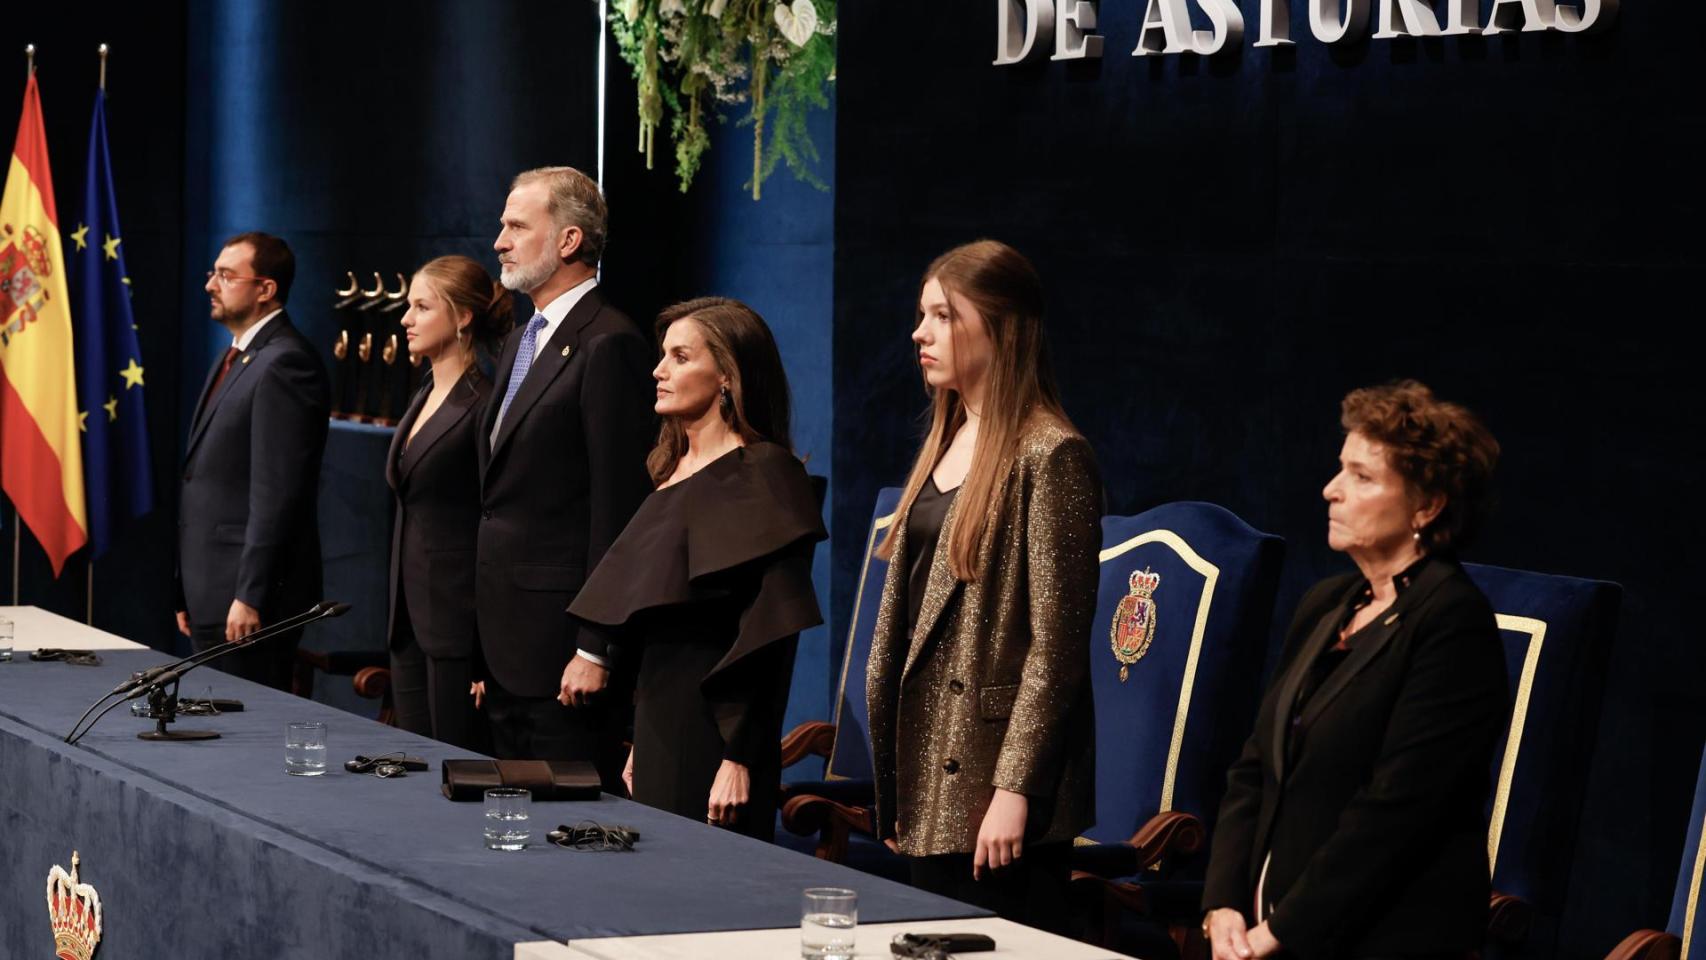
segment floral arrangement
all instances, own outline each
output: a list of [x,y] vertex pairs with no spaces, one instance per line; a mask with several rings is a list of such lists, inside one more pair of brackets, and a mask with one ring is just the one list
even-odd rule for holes
[[754,200],[760,199],[762,184],[782,161],[799,180],[827,189],[812,169],[819,156],[806,128],[809,110],[828,106],[827,84],[835,78],[835,0],[612,0],[609,24],[622,58],[632,67],[638,86],[639,150],[645,154],[648,169],[653,168],[656,132],[667,114],[681,191],[687,192],[711,143],[709,120],[726,121],[725,111],[746,103],[748,110],[738,123],[753,129],[753,174],[749,185]]

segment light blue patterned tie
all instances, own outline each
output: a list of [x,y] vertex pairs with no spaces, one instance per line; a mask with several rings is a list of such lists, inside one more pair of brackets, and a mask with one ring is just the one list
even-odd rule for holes
[[535,313],[525,328],[498,416],[494,424],[492,440],[495,440],[510,406],[535,359],[539,332],[547,325],[547,319],[542,313]]

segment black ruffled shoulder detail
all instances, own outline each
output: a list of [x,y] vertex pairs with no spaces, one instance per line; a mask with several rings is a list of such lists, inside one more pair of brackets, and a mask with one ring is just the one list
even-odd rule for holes
[[653,492],[644,502],[579,592],[567,611],[579,620],[618,629],[644,611],[727,596],[741,586],[756,583],[756,596],[741,618],[739,635],[710,677],[761,648],[823,622],[810,579],[812,545],[827,538],[818,495],[801,462],[782,446],[766,442],[734,450],[677,485]]

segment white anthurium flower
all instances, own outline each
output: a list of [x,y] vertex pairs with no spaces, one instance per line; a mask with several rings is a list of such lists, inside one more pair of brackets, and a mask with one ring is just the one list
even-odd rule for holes
[[639,14],[640,0],[626,0],[621,9],[622,14],[627,21],[631,23],[637,21]]
[[686,9],[682,0],[661,0],[659,11],[660,16],[681,16],[686,14]]
[[727,6],[728,0],[712,0],[705,12],[712,18],[718,20],[722,16]]
[[797,47],[803,47],[812,37],[816,31],[819,23],[818,15],[812,0],[794,0],[791,7],[786,3],[778,3],[774,13],[775,21],[782,34]]

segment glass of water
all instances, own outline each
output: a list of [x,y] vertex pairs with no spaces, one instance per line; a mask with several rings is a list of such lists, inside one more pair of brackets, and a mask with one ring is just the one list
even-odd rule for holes
[[12,659],[14,643],[14,623],[8,618],[0,617],[0,663],[8,662]]
[[526,788],[489,788],[484,792],[485,812],[484,838],[487,849],[507,851],[518,851],[525,848],[530,837],[529,825],[531,793]]
[[320,722],[303,721],[288,723],[286,746],[286,773],[298,776],[319,776],[325,774],[327,766],[326,753],[327,748],[326,725]]
[[804,960],[852,960],[855,952],[855,933],[857,917],[857,893],[850,888],[807,888],[803,893],[801,931],[801,955]]

